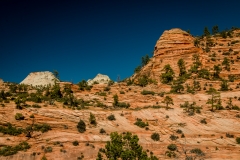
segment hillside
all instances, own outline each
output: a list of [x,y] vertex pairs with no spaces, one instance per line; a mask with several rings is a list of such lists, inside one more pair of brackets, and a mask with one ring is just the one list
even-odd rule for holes
[[[240,29],[235,29],[224,34],[220,33],[198,37],[194,37],[190,34],[180,29],[171,29],[163,33],[155,45],[153,57],[138,71],[130,78],[119,83],[95,84],[89,85],[85,80],[75,84],[64,82],[59,82],[52,86],[38,86],[22,84],[0,83],[1,92],[0,97],[0,159],[7,160],[39,160],[45,158],[49,160],[54,159],[64,160],[69,159],[96,159],[100,148],[104,148],[112,132],[124,133],[130,132],[138,136],[140,144],[149,156],[152,152],[158,159],[205,159],[212,160],[227,159],[240,160],[240,123],[240,82],[239,78],[240,70],[239,54],[240,50]],[[86,125],[86,131],[79,130],[77,126],[81,119]],[[31,146],[19,147],[14,147],[22,142],[26,142]],[[152,137],[154,133],[159,134],[160,139],[155,141]],[[115,120],[111,119],[110,115],[114,115]],[[178,65],[181,58],[182,65]],[[227,59],[228,63],[223,63]]]

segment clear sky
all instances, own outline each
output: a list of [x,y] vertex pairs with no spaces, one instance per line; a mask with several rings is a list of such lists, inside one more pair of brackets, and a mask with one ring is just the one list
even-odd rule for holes
[[234,26],[240,27],[240,0],[203,0],[199,1],[187,0],[183,1],[177,0],[162,1],[158,0],[55,0],[0,0],[0,77],[5,81],[15,82],[20,83],[30,72],[39,71],[49,71],[58,70],[61,80],[66,81],[72,81],[76,83],[84,79],[94,78],[97,73],[107,74],[112,79],[116,81],[118,75],[123,79],[132,75],[135,67],[141,63],[141,57],[147,54],[151,56],[156,42],[164,31],[173,28],[180,28],[184,30],[190,30],[191,34],[196,35],[202,35],[205,25],[211,30],[212,26],[218,25],[221,30]]

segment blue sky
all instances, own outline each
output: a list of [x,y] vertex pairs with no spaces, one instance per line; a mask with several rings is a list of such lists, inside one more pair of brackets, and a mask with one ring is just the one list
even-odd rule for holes
[[84,79],[94,78],[97,73],[108,74],[112,80],[116,80],[119,74],[121,79],[127,78],[133,74],[134,68],[141,63],[141,57],[147,54],[151,56],[156,42],[164,31],[173,28],[180,28],[184,30],[190,29],[191,34],[196,35],[202,35],[205,25],[211,30],[212,26],[218,25],[221,30],[235,26],[240,28],[240,21],[239,17],[240,13],[240,1],[236,0],[220,1],[222,0],[209,2],[205,0],[199,1],[185,1],[173,0],[169,1],[151,0],[101,0],[36,0],[0,0],[0,77],[5,81],[15,82],[20,83],[30,72],[39,71],[49,71],[58,70],[61,80],[66,81],[72,81],[76,83]]

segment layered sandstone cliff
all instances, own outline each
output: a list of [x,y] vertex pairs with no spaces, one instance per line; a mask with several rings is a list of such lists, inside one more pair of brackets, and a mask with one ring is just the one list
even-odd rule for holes
[[[224,78],[228,77],[228,75],[232,75],[239,76],[240,74],[240,63],[233,63],[238,61],[239,57],[238,54],[240,51],[240,30],[234,30],[231,37],[223,38],[219,35],[211,36],[207,39],[205,36],[204,38],[194,37],[190,34],[180,29],[172,29],[163,32],[156,44],[154,48],[154,54],[149,63],[141,69],[141,71],[133,76],[133,79],[143,75],[146,75],[155,80],[159,82],[159,78],[162,72],[165,65],[169,63],[177,76],[179,73],[179,69],[177,63],[180,58],[184,59],[188,71],[193,63],[192,57],[195,53],[199,55],[202,66],[200,67],[208,69],[211,72],[213,72],[213,66],[218,65],[222,66],[222,63],[225,57],[231,61],[231,67],[230,71],[225,70],[223,69],[220,75]],[[206,50],[206,46],[207,42],[212,44],[207,47],[209,47],[209,51]],[[195,46],[194,43],[195,39],[199,41],[199,45]],[[228,57],[224,54],[229,52]],[[214,59],[212,55],[215,55]]]

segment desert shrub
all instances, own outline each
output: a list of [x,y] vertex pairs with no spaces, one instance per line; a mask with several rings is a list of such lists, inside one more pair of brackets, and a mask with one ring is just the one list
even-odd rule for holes
[[160,97],[164,97],[165,92],[161,92],[158,94]]
[[110,91],[111,89],[111,88],[107,86],[107,87],[104,88],[104,91]]
[[106,93],[107,92],[101,92],[97,94],[100,96],[107,96]]
[[176,132],[176,133],[181,134],[183,133],[182,130],[178,129]]
[[16,113],[15,118],[17,120],[24,120],[25,117],[20,113]]
[[230,82],[234,82],[235,78],[235,76],[233,75],[229,75],[228,78]]
[[149,94],[154,95],[155,93],[156,92],[144,90],[140,93],[143,95],[148,95]]
[[41,108],[41,106],[37,104],[33,104],[32,107],[35,108]]
[[175,152],[171,151],[167,151],[166,150],[165,155],[171,158],[175,158],[177,156]]
[[207,124],[207,122],[205,118],[201,120],[200,119],[200,123],[205,124]]
[[41,131],[42,133],[47,132],[50,130],[51,130],[51,126],[49,124],[43,123],[45,124],[34,124],[33,129],[35,131]]
[[227,133],[226,132],[226,137],[230,138],[234,138],[234,135]]
[[173,141],[178,139],[179,137],[174,135],[173,133],[171,136],[170,134],[170,139]]
[[89,120],[90,124],[95,125],[97,125],[96,119],[94,115],[91,113],[90,114]]
[[240,109],[237,105],[233,105],[232,108],[232,110],[240,110]]
[[19,150],[20,151],[26,150],[30,148],[30,146],[27,142],[23,141],[25,142],[22,142],[15,146],[14,147],[10,146],[4,146],[0,148],[0,155],[4,156],[8,156],[16,154]]
[[204,156],[205,155],[201,149],[197,148],[190,150],[190,152],[195,154],[199,156]]
[[130,104],[128,103],[122,102],[118,102],[118,105],[117,106],[121,108],[129,108],[130,106]]
[[167,148],[172,151],[173,151],[177,150],[177,146],[174,144],[170,144],[170,146],[169,144]]
[[139,126],[140,128],[144,128],[144,127],[148,126],[148,123],[143,122],[142,119],[137,118],[137,121],[133,124]]
[[237,144],[240,144],[240,137],[236,137],[236,140]]
[[21,128],[19,128],[13,127],[11,123],[7,123],[7,127],[0,126],[0,132],[4,134],[7,134],[15,136],[19,135],[23,133],[23,129]]
[[125,94],[125,92],[124,91],[120,91],[120,94]]
[[101,128],[99,132],[99,133],[103,134],[107,132],[102,128]]
[[108,116],[107,119],[111,121],[116,120],[115,116],[112,114]]
[[77,128],[80,133],[82,133],[86,131],[86,125],[84,121],[82,120],[81,119],[78,123]]
[[78,146],[79,144],[80,143],[76,140],[71,143],[75,146]]
[[52,152],[52,148],[53,147],[49,146],[45,148],[44,151],[46,153]]
[[151,135],[151,139],[153,139],[155,141],[159,141],[160,140],[160,136],[159,133],[154,133]]

